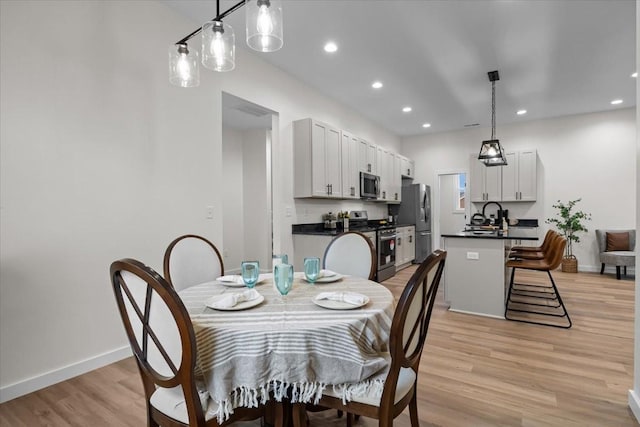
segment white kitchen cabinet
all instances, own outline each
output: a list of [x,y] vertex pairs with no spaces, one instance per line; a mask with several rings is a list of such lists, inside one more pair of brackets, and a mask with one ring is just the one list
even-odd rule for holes
[[342,130],[341,137],[341,147],[342,153],[341,157],[342,167],[342,196],[346,199],[360,199],[359,180],[359,140],[349,133]]
[[402,171],[402,164],[403,156],[393,153],[393,171],[392,180],[391,199],[389,203],[393,203],[397,204],[401,202]]
[[378,199],[379,201],[390,202],[393,200],[394,167],[394,153],[387,149],[382,147],[377,147],[377,156],[378,174],[380,177],[380,195]]
[[507,160],[507,165],[502,166],[502,201],[535,201],[537,194],[537,154],[536,150],[524,150],[513,152],[505,153]]
[[359,139],[359,161],[358,159],[359,167],[359,171],[373,174],[378,176],[377,157],[377,146],[373,143],[370,142],[363,139]]
[[477,159],[477,155],[471,155],[470,160],[470,174],[471,202],[502,201],[502,166],[495,166],[487,167],[482,162]]
[[400,156],[401,160],[401,176],[404,176],[408,178],[414,178],[415,176],[415,165],[414,161],[403,156]]
[[332,198],[342,198],[341,157],[341,131],[327,124],[311,119],[303,119],[293,122],[294,134],[294,197],[301,198],[311,197]]
[[396,240],[396,271],[397,271],[409,265],[415,258],[415,226],[407,226],[403,227],[398,227],[396,231],[397,235]]

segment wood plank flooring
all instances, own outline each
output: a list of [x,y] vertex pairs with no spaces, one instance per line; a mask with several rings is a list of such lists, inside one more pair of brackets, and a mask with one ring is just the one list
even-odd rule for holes
[[[627,404],[627,393],[633,382],[633,349],[634,285],[633,277],[617,281],[614,276],[585,273],[571,274],[557,271],[552,273],[574,323],[568,330],[448,312],[440,292],[422,359],[419,380],[419,414],[422,426],[528,426],[638,426]],[[0,426],[145,426],[144,403],[141,384],[134,360],[130,358],[0,405]],[[311,414],[311,426],[346,426],[345,418],[337,419],[334,410]],[[398,297],[416,266],[402,271],[384,284]],[[516,279],[523,282],[545,280],[544,273],[518,272]],[[408,414],[401,414],[394,424],[399,427],[410,426]],[[361,418],[356,425],[369,427],[377,425],[375,421]],[[258,421],[236,424],[247,427],[259,426]]]

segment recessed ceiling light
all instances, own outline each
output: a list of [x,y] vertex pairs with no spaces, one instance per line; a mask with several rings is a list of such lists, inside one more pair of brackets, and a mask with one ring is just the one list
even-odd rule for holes
[[421,126],[424,128],[430,128],[431,126],[431,124],[429,123],[425,123]]
[[635,72],[630,76],[633,78],[637,78],[638,73],[636,72]]
[[332,53],[337,51],[338,49],[337,45],[333,42],[327,42],[324,47],[324,50],[329,53]]
[[617,105],[623,103],[623,100],[621,99],[618,99],[611,101],[612,106],[613,105]]
[[383,86],[382,82],[378,81],[375,81],[374,83],[373,81],[372,88],[377,89],[379,89],[383,87]]
[[527,110],[521,109],[523,110],[519,110],[515,113],[518,115],[523,115],[527,113]]
[[410,112],[412,111],[412,107],[408,106],[406,106],[402,108],[402,111],[406,113]]

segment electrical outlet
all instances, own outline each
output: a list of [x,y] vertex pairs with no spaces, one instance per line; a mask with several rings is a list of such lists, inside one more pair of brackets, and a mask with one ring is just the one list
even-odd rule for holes
[[292,208],[288,206],[285,209],[285,216],[287,217],[291,217],[292,215]]
[[467,252],[466,257],[470,260],[479,260],[479,253],[477,252]]
[[207,206],[206,209],[206,219],[213,219],[214,217],[214,206]]

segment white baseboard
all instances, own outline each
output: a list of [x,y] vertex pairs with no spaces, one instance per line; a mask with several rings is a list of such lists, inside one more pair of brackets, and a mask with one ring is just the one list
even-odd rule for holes
[[628,400],[629,406],[637,421],[640,422],[640,396],[634,391],[636,390],[629,390],[628,395]]
[[0,387],[0,403],[2,403],[60,382],[132,356],[132,351],[129,345],[64,367],[9,385]]

